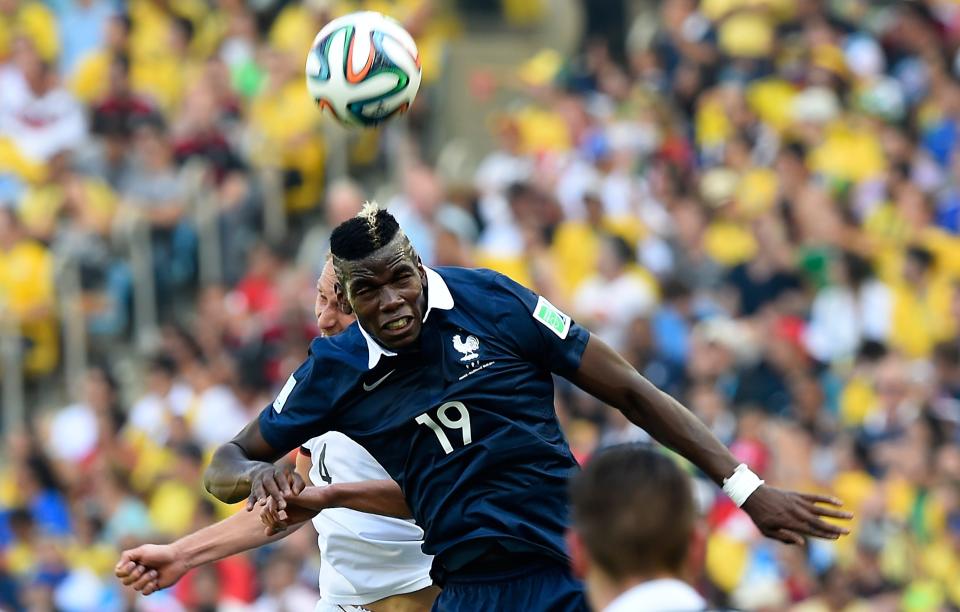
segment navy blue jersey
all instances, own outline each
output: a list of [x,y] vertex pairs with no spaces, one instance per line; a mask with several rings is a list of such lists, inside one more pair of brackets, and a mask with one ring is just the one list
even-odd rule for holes
[[510,549],[536,551],[564,560],[563,534],[567,523],[566,480],[576,465],[555,414],[553,374],[569,375],[576,371],[590,334],[542,298],[504,276],[488,270],[443,268],[427,271],[427,309],[421,335],[414,346],[395,353],[380,346],[356,324],[335,338],[313,340],[308,359],[292,376],[274,403],[260,414],[260,428],[265,439],[275,450],[284,452],[328,430],[338,430],[364,446],[400,485],[419,525],[425,530],[424,552],[440,556],[452,547],[482,539],[495,540]]

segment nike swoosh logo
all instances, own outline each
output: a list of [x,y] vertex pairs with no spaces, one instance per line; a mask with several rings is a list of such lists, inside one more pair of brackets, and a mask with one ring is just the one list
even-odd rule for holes
[[383,382],[392,374],[396,371],[392,370],[386,374],[378,380],[369,386],[367,383],[363,383],[363,389],[368,392],[373,390],[379,386]]

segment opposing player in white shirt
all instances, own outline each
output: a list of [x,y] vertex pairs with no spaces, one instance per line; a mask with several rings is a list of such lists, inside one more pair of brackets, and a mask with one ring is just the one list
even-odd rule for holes
[[[190,568],[213,562],[285,537],[311,518],[317,531],[322,561],[319,578],[320,598],[315,612],[342,610],[369,610],[373,612],[415,612],[429,610],[440,589],[433,587],[429,574],[433,558],[421,552],[423,532],[409,517],[409,509],[397,506],[396,483],[367,451],[339,432],[329,432],[310,440],[302,446],[297,461],[297,469],[306,482],[313,483],[298,498],[299,507],[287,507],[293,527],[277,534],[267,535],[257,512],[243,512],[186,536],[168,545],[145,545],[123,552],[114,572],[123,582],[146,594],[171,586]],[[337,335],[353,322],[353,317],[341,312],[334,297],[335,274],[329,261],[320,276],[315,312],[322,336]]]

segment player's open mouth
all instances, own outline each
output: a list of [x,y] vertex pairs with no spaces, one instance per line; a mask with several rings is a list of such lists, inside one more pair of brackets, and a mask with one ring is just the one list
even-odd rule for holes
[[389,331],[397,331],[401,330],[405,328],[412,322],[413,318],[409,316],[398,318],[387,323],[382,328]]

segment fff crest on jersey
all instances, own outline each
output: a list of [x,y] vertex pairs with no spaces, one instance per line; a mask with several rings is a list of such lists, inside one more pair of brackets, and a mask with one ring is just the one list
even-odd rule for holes
[[468,335],[463,341],[459,333],[453,337],[453,345],[455,350],[462,354],[460,362],[469,362],[475,360],[479,357],[478,351],[480,343],[477,337],[473,335]]

